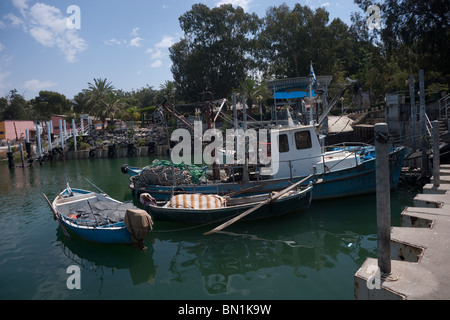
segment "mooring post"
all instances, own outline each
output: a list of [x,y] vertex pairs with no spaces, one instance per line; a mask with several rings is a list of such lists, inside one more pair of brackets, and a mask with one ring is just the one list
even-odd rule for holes
[[75,121],[76,120],[72,119],[72,125],[74,144],[74,151],[77,151],[77,130],[75,126]]
[[388,127],[386,123],[379,123],[374,125],[375,141],[376,163],[376,191],[377,213],[378,247],[378,265],[382,277],[390,276],[391,272],[390,245],[391,240],[390,229],[390,223],[391,219],[390,214],[390,184],[389,155],[388,132]]
[[439,139],[439,121],[434,119],[433,124],[433,183],[434,187],[439,187],[440,183],[440,172],[439,174],[440,160]]
[[411,130],[412,142],[412,148],[415,152],[416,148],[416,136],[415,138],[416,132],[417,113],[415,101],[414,81],[414,77],[411,73],[409,80],[410,100],[410,106],[411,110],[410,119]]
[[419,72],[420,103],[420,110],[421,132],[421,139],[422,161],[421,168],[422,172],[422,175],[429,173],[428,164],[428,160],[426,144],[426,123],[425,100],[424,71],[422,68]]

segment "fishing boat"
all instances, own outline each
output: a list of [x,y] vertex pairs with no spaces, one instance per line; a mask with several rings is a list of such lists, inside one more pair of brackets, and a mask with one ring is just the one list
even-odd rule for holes
[[[313,125],[299,125],[277,128],[276,138],[271,138],[270,145],[272,154],[278,152],[278,159],[272,161],[271,167],[276,169],[271,174],[261,175],[261,166],[253,165],[248,167],[247,180],[242,173],[242,164],[240,168],[230,165],[220,166],[220,179],[209,180],[207,175],[195,182],[190,181],[166,179],[156,172],[141,173],[130,178],[129,187],[138,194],[148,193],[158,200],[168,200],[172,194],[193,193],[225,195],[232,192],[247,189],[252,189],[253,194],[264,193],[280,190],[312,174],[314,175],[303,183],[307,186],[311,181],[314,186],[313,200],[319,200],[372,193],[376,192],[375,165],[376,160],[373,146],[359,146],[345,145],[327,150]],[[404,146],[390,148],[389,162],[390,166],[390,185],[392,191],[397,188],[406,151]]]
[[171,199],[162,205],[158,205],[155,199],[151,197],[147,192],[140,195],[141,202],[145,205],[153,219],[161,221],[167,221],[189,223],[203,223],[218,222],[234,218],[250,210],[256,209],[241,219],[244,220],[251,220],[267,218],[271,218],[293,212],[300,212],[308,209],[311,203],[313,186],[311,184],[305,187],[297,187],[277,197],[277,193],[270,193],[232,198],[227,196],[219,196],[215,194],[182,194],[173,196]]
[[138,244],[143,245],[143,240],[147,234],[151,231],[153,223],[150,216],[143,210],[136,207],[131,203],[124,203],[114,199],[104,193],[98,193],[81,189],[71,188],[67,183],[67,187],[60,193],[56,197],[51,204],[46,196],[46,198],[54,214],[54,218],[59,221],[63,230],[68,229],[80,237],[91,242],[107,244]]
[[122,173],[127,174],[131,177],[135,175],[138,175],[142,170],[142,168],[138,167],[134,167],[127,165],[129,164],[125,164],[121,166],[121,169]]

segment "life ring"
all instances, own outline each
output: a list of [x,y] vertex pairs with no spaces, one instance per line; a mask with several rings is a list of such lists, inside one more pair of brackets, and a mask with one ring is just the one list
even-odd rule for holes
[[127,150],[127,155],[129,156],[133,156],[134,154],[134,148],[131,148]]
[[115,154],[115,151],[113,149],[109,149],[108,152],[108,157],[113,158]]
[[95,151],[94,150],[90,150],[89,153],[89,157],[91,158],[95,157]]
[[154,154],[155,152],[155,148],[152,146],[151,145],[148,149],[148,155]]
[[123,164],[121,167],[121,171],[122,173],[127,174],[128,173],[127,168],[128,164]]

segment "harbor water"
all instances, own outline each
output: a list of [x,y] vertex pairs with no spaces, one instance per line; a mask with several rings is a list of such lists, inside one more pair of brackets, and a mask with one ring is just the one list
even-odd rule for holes
[[[143,158],[91,159],[75,161],[60,161],[10,170],[6,163],[0,166],[0,299],[38,300],[57,299],[92,299],[205,300],[269,300],[328,299],[351,300],[354,296],[354,274],[368,257],[377,257],[376,195],[370,195],[314,202],[308,211],[289,214],[275,219],[234,223],[219,234],[202,235],[219,224],[198,225],[161,222],[155,221],[154,229],[144,243],[149,248],[144,252],[127,245],[104,245],[89,243],[72,235],[72,241],[65,237],[45,200],[43,193],[51,200],[70,182],[71,187],[96,191],[84,178],[117,200],[134,203],[143,208],[128,186],[129,177],[121,172],[121,165],[127,163],[132,166],[145,166],[155,158]],[[411,205],[417,190],[407,188],[393,192],[391,196],[392,225],[400,226],[400,214],[404,207]],[[79,266],[80,288],[69,288],[70,266]]]

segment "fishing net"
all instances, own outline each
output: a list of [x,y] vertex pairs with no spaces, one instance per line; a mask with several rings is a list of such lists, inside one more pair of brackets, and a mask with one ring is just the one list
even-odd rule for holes
[[173,171],[172,168],[172,162],[165,160],[154,160],[152,164],[143,168],[139,175],[133,176],[133,180],[135,187],[139,187],[147,185],[158,185],[167,186],[185,184],[199,184],[205,174],[206,170],[196,165],[178,164],[173,164]]

